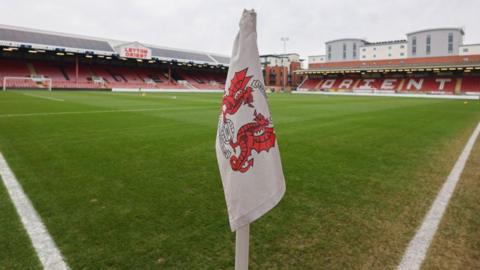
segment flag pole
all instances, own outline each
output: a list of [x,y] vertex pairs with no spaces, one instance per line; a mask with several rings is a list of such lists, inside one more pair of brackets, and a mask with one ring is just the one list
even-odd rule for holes
[[236,234],[236,240],[235,261],[235,270],[248,270],[249,254],[249,224],[237,229]]

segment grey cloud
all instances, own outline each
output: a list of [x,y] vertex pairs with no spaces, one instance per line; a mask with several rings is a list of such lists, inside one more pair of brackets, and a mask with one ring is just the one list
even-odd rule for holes
[[480,31],[478,13],[480,9],[480,0],[464,0],[460,1],[442,0],[336,0],[329,1],[287,0],[236,1],[220,0],[201,1],[187,0],[160,1],[148,0],[77,0],[65,1],[47,0],[39,1],[3,1],[0,23],[56,31],[144,42],[173,47],[229,54],[241,12],[243,8],[254,8],[258,13],[259,46],[261,53],[277,53],[282,51],[281,36],[289,36],[288,51],[300,53],[304,57],[313,54],[324,53],[324,41],[345,37],[355,37],[366,38],[371,41],[379,41],[405,38],[407,32],[425,28],[451,26],[465,27],[466,31],[465,43],[480,43]]

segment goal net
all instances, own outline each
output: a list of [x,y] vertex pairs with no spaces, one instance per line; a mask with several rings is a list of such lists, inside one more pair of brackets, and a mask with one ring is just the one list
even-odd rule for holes
[[52,79],[41,76],[21,77],[8,76],[3,78],[3,90],[5,91],[8,89],[48,89],[50,92],[52,89]]

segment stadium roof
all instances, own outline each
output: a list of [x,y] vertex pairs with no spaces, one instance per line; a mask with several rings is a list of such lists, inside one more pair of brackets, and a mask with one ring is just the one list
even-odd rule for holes
[[407,40],[403,40],[405,39],[401,40],[395,40],[387,41],[373,42],[369,42],[364,45],[364,47],[372,46],[383,45],[401,44],[407,43]]
[[326,40],[325,44],[336,42],[345,41],[352,41],[350,40],[357,41],[361,41],[365,43],[367,43],[369,42],[364,39],[358,38],[340,38],[342,39],[338,39],[327,41]]
[[309,69],[296,71],[296,73],[303,74],[313,74],[336,73],[370,71],[375,72],[379,70],[398,71],[450,70],[465,69],[480,69],[480,55],[467,55],[463,56],[460,55],[456,56],[429,57],[417,58],[412,58],[381,60],[353,61],[341,62],[336,62],[316,63],[311,65]]
[[280,58],[289,58],[290,55],[299,55],[295,53],[291,53],[293,54],[267,54],[261,55],[258,57],[263,58],[267,57]]
[[476,46],[480,46],[480,43],[475,43],[473,44],[465,44],[459,46],[461,47]]
[[88,50],[104,51],[109,52],[114,52],[108,42],[90,39],[62,36],[51,34],[40,33],[36,32],[3,28],[0,28],[0,39],[3,41],[7,41],[16,42],[24,44],[38,44],[49,45],[64,48],[76,48]]
[[447,28],[433,28],[420,30],[408,33],[407,32],[407,36],[409,36],[413,34],[416,34],[424,32],[439,31],[460,31],[461,34],[464,35],[464,30],[461,28],[449,27],[445,27]]
[[[0,45],[14,47],[24,47],[43,50],[62,51],[84,54],[115,55],[121,54],[118,49],[121,45],[134,43],[130,41],[124,41],[62,33],[20,27],[5,25],[0,25]],[[152,58],[158,58],[164,60],[171,60],[202,63],[228,65],[230,57],[222,55],[203,52],[164,47],[160,46],[135,42],[151,50],[151,54]]]

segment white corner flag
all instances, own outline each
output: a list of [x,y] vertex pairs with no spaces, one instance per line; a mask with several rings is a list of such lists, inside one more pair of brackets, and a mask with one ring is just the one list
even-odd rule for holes
[[[257,44],[256,21],[256,12],[244,10],[240,23],[240,29],[234,42],[219,121],[216,142],[216,152],[227,205],[230,225],[232,231],[237,231],[237,260],[238,258],[239,230],[245,228],[247,251],[247,268],[248,266],[248,225],[272,209],[281,199],[285,192],[285,184],[277,142],[267,101]],[[239,267],[236,261],[236,269],[247,269],[244,267]]]

